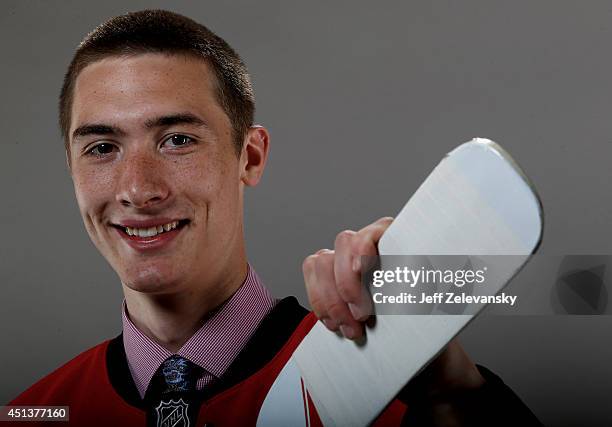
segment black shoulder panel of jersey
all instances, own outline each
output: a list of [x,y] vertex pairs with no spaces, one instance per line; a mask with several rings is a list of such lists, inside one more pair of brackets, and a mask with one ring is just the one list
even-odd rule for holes
[[121,334],[111,340],[107,348],[106,359],[107,373],[111,384],[115,390],[128,404],[144,409],[145,405],[133,380],[128,364],[123,343],[123,335]]
[[274,308],[262,321],[254,334],[220,380],[209,389],[210,393],[206,398],[227,389],[254,374],[273,358],[288,340],[304,317],[308,314],[307,310],[300,305],[295,297],[287,297],[280,301]]
[[[304,317],[308,314],[307,310],[300,305],[295,297],[286,297],[277,303],[271,311],[262,321],[254,334],[220,380],[202,391],[201,399],[207,399],[229,388],[254,374],[273,358],[288,340]],[[130,405],[144,409],[146,405],[140,396],[131,376],[124,347],[122,333],[109,342],[106,357],[107,371],[111,384],[118,394]]]

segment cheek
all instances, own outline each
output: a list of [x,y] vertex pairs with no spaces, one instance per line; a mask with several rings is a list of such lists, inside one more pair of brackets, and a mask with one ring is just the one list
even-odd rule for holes
[[240,181],[237,167],[233,162],[216,165],[215,165],[215,166],[219,172],[216,178],[216,186],[210,190],[214,191],[215,200],[224,211],[224,214],[230,216],[234,217],[238,206],[239,183]]
[[74,188],[77,201],[80,210],[82,214],[86,214],[88,210],[90,210],[92,204],[94,204],[95,194],[88,187],[86,182],[74,180]]
[[189,188],[193,198],[209,205],[214,209],[219,209],[225,206],[235,205],[238,200],[239,178],[237,164],[237,160],[232,158],[227,158],[223,156],[210,156],[206,161],[198,162],[191,165],[187,168],[181,169],[185,172],[180,177],[183,188]]
[[82,215],[87,216],[94,215],[97,209],[105,205],[112,196],[112,186],[110,181],[107,176],[84,171],[79,171],[79,173],[73,173],[73,180],[75,193],[78,205]]

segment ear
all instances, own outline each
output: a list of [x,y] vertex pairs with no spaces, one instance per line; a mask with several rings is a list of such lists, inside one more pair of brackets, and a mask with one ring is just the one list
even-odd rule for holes
[[270,137],[268,132],[263,126],[255,125],[250,127],[245,138],[241,152],[240,161],[240,177],[242,182],[248,186],[255,186],[260,180],[264,170],[269,151],[269,141]]

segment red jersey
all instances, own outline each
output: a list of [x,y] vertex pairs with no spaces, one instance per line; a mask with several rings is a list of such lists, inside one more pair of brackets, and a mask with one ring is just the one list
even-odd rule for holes
[[[176,426],[193,427],[193,419],[196,426],[222,426],[290,425],[317,426],[322,424],[295,367],[288,363],[294,351],[316,322],[316,317],[300,306],[294,297],[281,300],[261,323],[256,332],[221,379],[209,387],[194,393],[190,400],[174,399],[151,402],[140,398],[128,367],[121,335],[87,350],[35,384],[8,405],[40,405],[69,406],[69,422],[61,425],[78,426]],[[379,418],[374,425],[400,425],[406,407],[396,399]],[[30,423],[18,422],[22,427]],[[30,424],[40,426],[40,421]]]

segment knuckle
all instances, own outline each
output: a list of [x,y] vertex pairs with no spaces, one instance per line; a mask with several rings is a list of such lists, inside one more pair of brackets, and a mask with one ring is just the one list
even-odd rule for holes
[[322,298],[313,296],[311,297],[309,296],[310,303],[312,311],[314,312],[316,316],[320,319],[327,316],[327,311],[326,311],[324,302]]
[[345,303],[341,301],[333,301],[327,304],[326,310],[329,316],[333,319],[340,322],[346,321],[347,317],[348,309]]
[[347,243],[351,241],[354,237],[356,234],[356,232],[348,229],[337,234],[335,241],[336,246],[339,244]]
[[309,255],[309,256],[305,258],[302,264],[302,270],[304,274],[307,274],[313,270],[315,262],[316,262],[316,255]]
[[337,289],[339,294],[343,301],[350,302],[358,301],[361,295],[361,283],[354,281],[347,281],[349,280],[338,283]]
[[316,261],[317,267],[324,268],[330,265],[331,263],[333,266],[334,257],[335,253],[332,251],[327,250],[326,252],[323,252],[318,255]]

